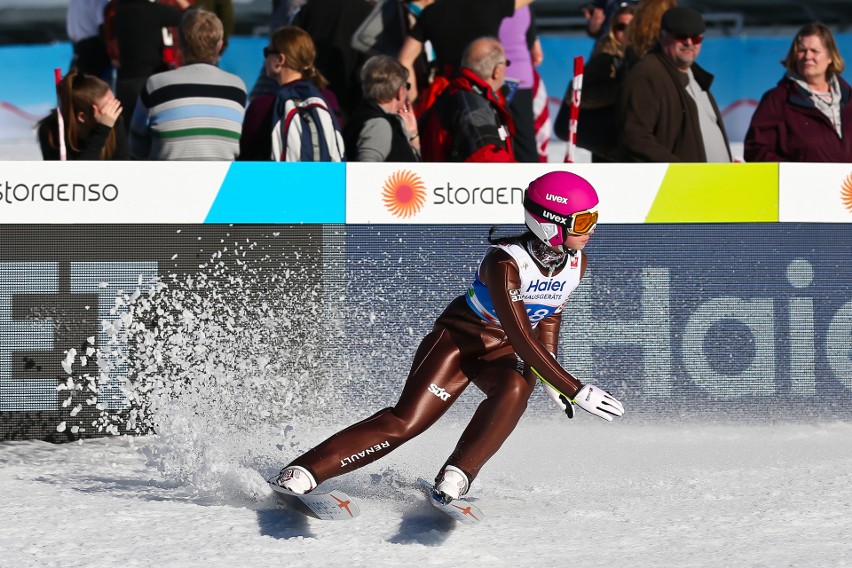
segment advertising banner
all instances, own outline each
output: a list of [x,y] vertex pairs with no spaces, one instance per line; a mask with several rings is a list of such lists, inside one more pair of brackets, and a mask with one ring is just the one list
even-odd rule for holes
[[0,223],[340,223],[344,221],[345,165],[308,163],[285,164],[244,162],[0,162]]
[[801,164],[785,163],[780,165],[779,198],[779,220],[783,222],[807,222],[852,223],[852,164]]
[[778,164],[579,164],[564,165],[542,164],[347,164],[347,223],[415,223],[420,224],[517,223],[522,221],[523,191],[533,179],[555,169],[573,172],[587,179],[600,193],[600,223],[743,222],[777,222]]

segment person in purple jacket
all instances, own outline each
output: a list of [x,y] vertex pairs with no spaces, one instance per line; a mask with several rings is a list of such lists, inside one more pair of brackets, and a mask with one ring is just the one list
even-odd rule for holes
[[831,31],[822,23],[811,23],[802,27],[793,40],[786,58],[781,62],[787,70],[778,85],[764,94],[752,118],[744,143],[744,159],[751,162],[852,162],[852,87],[839,75],[846,68]]

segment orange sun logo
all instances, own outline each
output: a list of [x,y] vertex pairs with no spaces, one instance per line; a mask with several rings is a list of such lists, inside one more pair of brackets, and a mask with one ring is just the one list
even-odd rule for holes
[[845,178],[842,184],[841,195],[841,199],[845,207],[852,213],[852,174],[851,174]]
[[405,219],[411,217],[418,213],[424,205],[426,200],[426,186],[419,176],[409,170],[402,170],[393,173],[385,182],[382,191],[382,196],[385,206],[392,215]]

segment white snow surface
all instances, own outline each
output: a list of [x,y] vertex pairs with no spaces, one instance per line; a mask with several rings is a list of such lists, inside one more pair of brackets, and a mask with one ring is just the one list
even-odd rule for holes
[[[456,524],[431,507],[415,485],[417,476],[432,477],[454,445],[464,423],[445,418],[429,431],[378,462],[326,483],[349,493],[362,506],[362,516],[349,522],[321,521],[305,517],[279,504],[264,483],[284,462],[347,423],[312,425],[296,421],[281,431],[263,430],[219,439],[215,449],[198,440],[195,446],[181,446],[163,436],[113,437],[56,445],[33,441],[0,443],[0,485],[3,491],[0,566],[222,566],[395,566],[849,566],[852,556],[852,424],[704,424],[604,422],[586,414],[574,420],[525,420],[473,483],[471,495],[487,517],[474,527]],[[178,449],[171,459],[196,463],[195,479],[179,479],[164,468],[162,456]],[[190,456],[193,447],[204,456]]]

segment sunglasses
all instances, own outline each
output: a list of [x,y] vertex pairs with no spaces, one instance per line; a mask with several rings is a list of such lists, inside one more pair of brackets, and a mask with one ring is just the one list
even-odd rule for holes
[[613,30],[616,32],[621,32],[626,30],[629,24],[620,22],[613,25]]
[[266,58],[270,55],[276,55],[280,54],[280,52],[272,48],[268,47],[264,47],[263,50],[263,54],[264,58]]
[[595,228],[598,220],[598,215],[597,206],[587,210],[578,212],[568,215],[561,214],[550,210],[536,203],[532,202],[529,198],[525,196],[524,203],[524,207],[531,213],[562,227],[570,234],[575,236],[579,236],[587,234]]
[[694,45],[700,45],[703,40],[703,35],[697,34],[672,34],[675,40],[681,43],[686,43],[690,39]]

